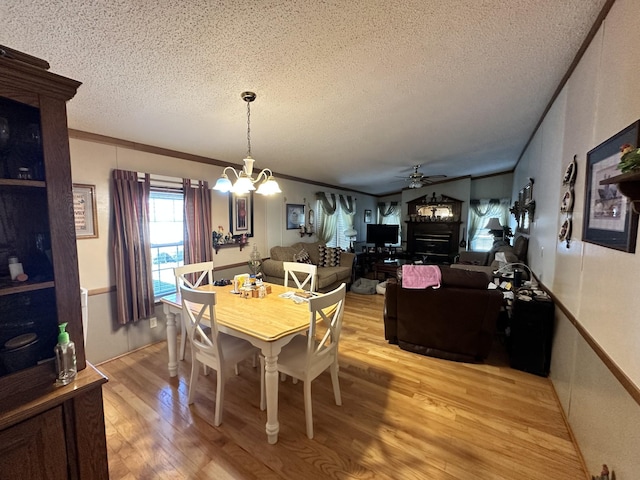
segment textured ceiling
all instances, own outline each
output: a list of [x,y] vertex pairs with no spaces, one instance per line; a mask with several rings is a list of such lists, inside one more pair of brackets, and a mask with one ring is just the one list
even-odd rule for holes
[[3,0],[0,6],[0,43],[49,61],[53,72],[84,82],[68,107],[70,128],[209,157],[238,165],[246,152],[246,105],[240,98],[241,91],[253,90],[258,96],[251,109],[251,144],[256,167],[376,194],[398,191],[407,185],[395,176],[409,174],[414,164],[422,164],[421,172],[451,176],[488,174],[512,169],[544,110],[606,0],[430,0],[178,1],[136,0],[83,1],[60,0]]

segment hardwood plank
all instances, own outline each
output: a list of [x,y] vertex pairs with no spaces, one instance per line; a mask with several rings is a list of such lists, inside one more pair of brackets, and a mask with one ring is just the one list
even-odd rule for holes
[[102,364],[100,368],[111,380],[103,387],[110,474],[113,480],[137,478],[254,479],[420,479],[467,480],[471,478],[547,480],[550,470],[556,478],[585,480],[586,476],[549,380],[509,368],[499,341],[490,357],[484,364],[465,364],[416,355],[385,343],[381,296],[361,296],[348,293],[342,337],[340,378],[343,406],[335,405],[329,373],[321,375],[312,385],[315,439],[306,438],[302,383],[281,382],[279,389],[280,440],[274,445],[267,444],[264,429],[267,415],[259,409],[259,371],[248,362],[240,364],[240,374],[227,380],[222,426],[213,427],[216,375],[201,376],[193,405],[186,405],[191,357],[179,363],[178,377],[170,378],[166,366],[168,359],[166,343],[161,342]]

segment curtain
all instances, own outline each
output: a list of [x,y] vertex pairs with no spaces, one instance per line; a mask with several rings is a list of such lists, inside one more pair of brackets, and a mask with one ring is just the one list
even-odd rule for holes
[[114,170],[112,176],[114,219],[114,266],[116,286],[116,306],[118,323],[125,324],[151,317],[154,312],[154,300],[151,261],[149,222],[150,175],[146,174],[143,181],[138,181],[138,172]]
[[317,234],[318,237],[321,242],[326,243],[330,241],[335,234],[337,225],[337,215],[335,215],[337,207],[336,197],[335,194],[331,194],[331,201],[329,201],[325,192],[316,192],[316,197],[320,204],[323,213]]
[[356,204],[355,199],[347,195],[346,197],[340,194],[339,199],[341,208],[341,212],[344,226],[346,227],[345,230],[354,230],[354,219],[356,212]]
[[193,264],[212,260],[212,234],[211,211],[211,192],[206,181],[199,181],[193,184],[190,179],[183,179],[184,203],[184,264]]
[[498,217],[502,226],[508,225],[508,211],[509,199],[481,199],[479,200],[471,200],[470,203],[471,214],[469,216],[469,225],[468,232],[469,244],[471,244],[479,230],[483,228],[492,217]]
[[398,202],[396,201],[386,203],[382,202],[378,203],[378,213],[382,218],[390,216],[398,213]]

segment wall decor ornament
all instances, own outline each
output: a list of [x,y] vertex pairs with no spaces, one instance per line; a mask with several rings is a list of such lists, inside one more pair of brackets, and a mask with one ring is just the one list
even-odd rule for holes
[[565,170],[562,181],[563,186],[565,186],[565,190],[561,199],[560,212],[566,216],[560,227],[558,238],[560,242],[566,242],[566,247],[570,249],[570,244],[572,229],[572,215],[575,195],[574,194],[574,186],[577,169],[577,155],[574,155],[573,159],[568,165]]
[[625,144],[638,146],[640,141],[640,119],[591,150],[587,154],[583,232],[582,239],[586,242],[630,253],[635,253],[638,223],[638,215],[632,207],[629,199],[621,193],[618,184],[608,181],[619,175],[619,164],[621,157],[626,153],[624,148]]

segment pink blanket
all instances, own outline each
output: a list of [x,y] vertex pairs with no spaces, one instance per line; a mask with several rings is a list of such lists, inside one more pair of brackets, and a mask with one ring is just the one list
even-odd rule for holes
[[439,288],[441,280],[441,272],[439,267],[434,265],[402,265],[402,287],[409,289],[423,289],[428,287]]

